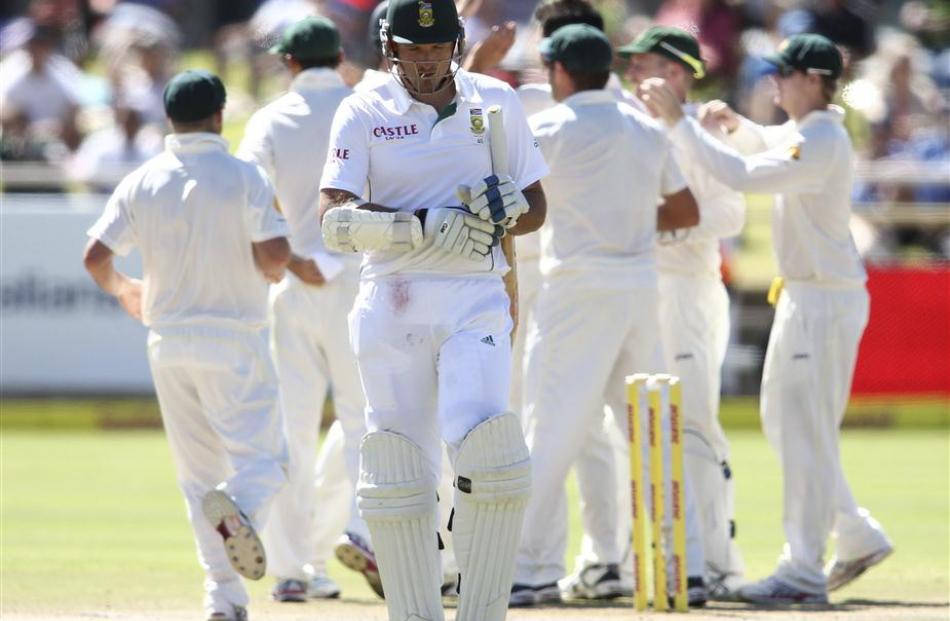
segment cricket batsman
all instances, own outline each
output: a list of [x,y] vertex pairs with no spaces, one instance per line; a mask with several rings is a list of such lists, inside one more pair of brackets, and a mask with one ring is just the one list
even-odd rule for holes
[[[457,68],[464,46],[464,29],[452,0],[390,0],[382,30],[382,46],[392,74],[385,83],[344,99],[334,118],[328,159],[321,182],[322,231],[327,248],[364,253],[359,294],[350,316],[350,335],[366,396],[367,435],[362,440],[358,504],[371,533],[391,619],[443,620],[436,500],[442,442],[446,443],[455,474],[455,502],[451,531],[460,572],[458,621],[501,621],[505,617],[524,508],[531,488],[530,460],[518,417],[506,411],[511,368],[509,299],[501,277],[509,269],[500,246],[502,236],[529,233],[543,224],[546,206],[539,180],[548,173],[514,91],[502,82]],[[502,108],[504,123],[489,128],[489,107]]]

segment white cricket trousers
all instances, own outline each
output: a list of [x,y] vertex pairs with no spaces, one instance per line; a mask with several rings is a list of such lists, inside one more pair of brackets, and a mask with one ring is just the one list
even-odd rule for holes
[[[651,370],[658,334],[656,274],[645,273],[639,286],[610,286],[612,278],[583,272],[560,273],[545,279],[527,335],[523,409],[527,443],[532,456],[533,490],[528,506],[516,567],[515,582],[535,586],[557,581],[566,575],[564,560],[568,535],[564,486],[568,472],[591,433],[603,432],[603,403],[625,403],[624,376],[635,372]],[[619,563],[621,559],[618,530],[619,501],[610,482],[604,482],[608,493],[603,496],[595,539],[602,542],[601,562]]]
[[522,418],[521,411],[523,403],[523,388],[526,358],[525,346],[527,333],[533,319],[534,310],[542,281],[539,266],[539,259],[535,257],[531,259],[519,260],[517,270],[519,309],[519,322],[515,332],[512,348],[512,374],[509,407],[510,411],[518,413]]
[[511,373],[510,331],[511,321],[508,311],[508,299],[501,278],[496,275],[479,277],[427,275],[407,276],[394,275],[362,282],[356,303],[350,315],[350,332],[366,397],[366,418],[368,431],[391,431],[405,436],[423,450],[433,483],[439,480],[443,441],[447,446],[449,458],[454,461],[457,449],[470,430],[480,423],[506,411]]
[[205,572],[205,606],[208,611],[228,609],[228,604],[247,606],[248,595],[238,574],[231,568],[221,537],[202,514],[201,501],[207,492],[224,483],[224,488],[258,529],[264,520],[268,505],[286,480],[287,454],[277,400],[278,392],[276,379],[267,349],[266,331],[242,331],[203,327],[167,327],[150,331],[148,339],[149,360],[166,434],[197,545],[199,560]]
[[767,351],[762,382],[761,415],[764,433],[779,457],[783,472],[784,527],[787,543],[776,573],[777,577],[807,592],[822,593],[827,587],[822,565],[826,542],[836,521],[836,513],[858,517],[858,510],[843,472],[839,447],[839,431],[848,401],[859,343],[869,315],[869,297],[864,287],[836,288],[800,282],[787,282],[778,302]]
[[700,530],[697,536],[703,544],[707,585],[722,584],[733,590],[743,581],[744,565],[734,538],[734,483],[729,465],[729,445],[719,420],[721,370],[729,340],[729,300],[727,291],[719,278],[704,276],[688,276],[660,271],[660,322],[662,347],[668,372],[681,378],[684,421],[684,463],[698,514]]
[[[279,578],[308,579],[309,572],[324,567],[340,532],[331,538],[325,534],[317,541],[317,521],[338,521],[324,514],[341,511],[337,506],[317,506],[316,472],[317,446],[324,402],[331,393],[335,412],[343,432],[343,452],[349,485],[354,490],[358,474],[359,444],[365,432],[363,395],[356,361],[349,344],[347,317],[359,288],[356,270],[347,270],[337,278],[320,287],[307,285],[291,274],[271,290],[271,350],[280,384],[280,400],[289,451],[288,484],[277,497],[263,538],[269,557],[268,572]],[[348,519],[347,527],[368,541],[368,531],[355,511],[355,500],[351,497],[344,511]]]

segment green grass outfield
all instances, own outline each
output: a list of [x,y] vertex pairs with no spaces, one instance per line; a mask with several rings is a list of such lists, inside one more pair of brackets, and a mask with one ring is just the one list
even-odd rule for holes
[[[200,614],[201,578],[182,500],[176,488],[168,447],[161,432],[155,430],[17,429],[6,426],[0,438],[0,617],[50,618],[69,613],[85,618],[142,613],[144,618],[182,618],[182,610]],[[948,506],[950,457],[947,427],[938,425],[930,428],[848,429],[842,437],[844,459],[856,496],[886,527],[898,550],[892,558],[847,589],[834,596],[833,601],[870,603],[898,611],[888,616],[875,616],[875,607],[854,619],[948,618],[946,605],[950,583],[950,510]],[[752,578],[771,570],[781,543],[781,489],[777,461],[758,430],[752,428],[730,430],[738,495],[738,537]],[[333,563],[330,574],[341,583],[348,598],[371,601],[373,596],[359,577]],[[378,609],[358,602],[336,619],[380,619]],[[572,532],[568,557],[575,555],[579,540],[576,492],[572,484]],[[251,585],[254,606],[270,611],[277,605],[264,606],[270,579]],[[320,602],[297,608],[301,618],[321,619]],[[550,616],[524,618],[561,618],[561,613],[552,608]],[[593,611],[570,618],[599,618]]]

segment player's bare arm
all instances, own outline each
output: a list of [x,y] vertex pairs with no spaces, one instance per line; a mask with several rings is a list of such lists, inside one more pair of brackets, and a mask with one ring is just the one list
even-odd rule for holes
[[285,237],[277,237],[265,241],[252,243],[252,249],[255,263],[267,280],[274,283],[278,282],[283,278],[285,270],[291,258],[290,245]]
[[673,194],[664,196],[664,201],[658,209],[657,226],[658,231],[669,231],[697,226],[700,220],[699,209],[693,194],[687,187]]
[[303,282],[313,286],[321,286],[326,283],[326,279],[313,259],[311,259],[292,254],[286,269],[291,272]]
[[516,236],[530,233],[539,229],[544,223],[546,216],[546,198],[540,181],[536,181],[525,188],[522,192],[529,206],[529,210],[519,218],[516,224],[508,230],[509,233]]
[[131,316],[137,320],[142,321],[142,280],[132,278],[115,269],[113,262],[113,252],[99,240],[91,239],[85,249],[83,261],[86,269],[100,288],[107,293],[117,298],[123,309]]

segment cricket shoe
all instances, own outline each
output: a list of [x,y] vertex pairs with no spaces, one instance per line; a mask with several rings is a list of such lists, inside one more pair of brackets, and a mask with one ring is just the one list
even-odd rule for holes
[[281,602],[304,602],[307,598],[307,585],[305,581],[296,579],[279,579],[272,590],[271,596],[274,601]]
[[248,616],[247,609],[242,606],[232,605],[232,613],[220,612],[217,611],[212,613],[207,617],[207,621],[248,621]]
[[347,531],[340,539],[335,549],[335,555],[342,564],[352,570],[363,574],[370,587],[380,598],[384,598],[383,587],[374,552],[362,538],[354,533]]
[[232,498],[221,490],[212,490],[205,495],[202,501],[202,507],[205,517],[223,538],[230,563],[236,572],[248,579],[257,580],[264,576],[266,568],[266,556],[263,544],[248,518],[239,508]]
[[847,561],[834,558],[827,565],[825,571],[827,578],[827,587],[829,591],[834,591],[848,585],[872,567],[880,563],[893,553],[894,549],[890,542],[885,542],[883,547],[869,554],[859,558]]
[[532,586],[524,584],[514,584],[512,587],[509,602],[509,607],[528,607],[551,603],[560,603],[562,600],[561,593],[557,581],[537,586]]
[[762,580],[744,585],[737,590],[738,599],[748,603],[764,605],[776,605],[780,606],[793,604],[814,605],[828,605],[827,594],[804,591],[785,582],[773,575]]
[[687,592],[688,606],[691,608],[702,608],[707,604],[708,598],[708,592],[703,577],[694,576],[687,579]]
[[443,598],[457,598],[459,591],[459,579],[457,574],[451,576],[445,575],[441,587],[441,594]]
[[335,599],[340,597],[341,590],[335,581],[325,575],[314,575],[309,581],[307,585],[307,597],[314,599]]
[[609,600],[624,596],[624,591],[616,564],[592,564],[584,567],[577,572],[558,582],[560,590],[564,599],[595,600]]

